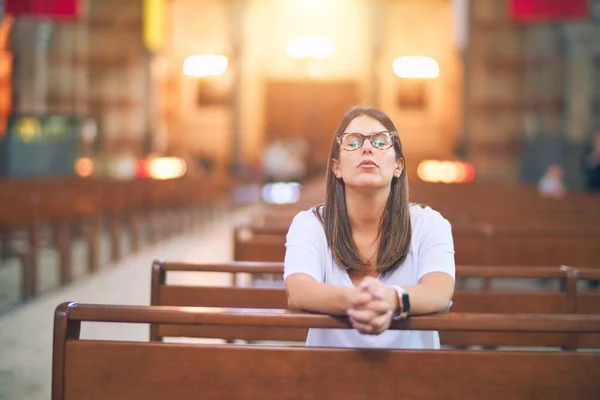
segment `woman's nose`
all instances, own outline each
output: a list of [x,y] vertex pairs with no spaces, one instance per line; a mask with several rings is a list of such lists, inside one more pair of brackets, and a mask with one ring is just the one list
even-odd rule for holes
[[368,151],[372,153],[373,146],[368,138],[365,138],[362,145],[361,149],[363,154]]

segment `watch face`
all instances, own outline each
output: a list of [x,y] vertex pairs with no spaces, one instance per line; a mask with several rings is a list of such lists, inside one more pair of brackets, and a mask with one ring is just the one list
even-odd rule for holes
[[402,296],[403,313],[404,312],[410,312],[410,302],[409,298],[408,293],[403,293]]

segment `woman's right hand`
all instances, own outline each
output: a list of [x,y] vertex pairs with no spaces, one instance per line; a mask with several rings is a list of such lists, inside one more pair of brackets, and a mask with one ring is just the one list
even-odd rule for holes
[[370,334],[377,335],[388,329],[391,322],[391,318],[393,313],[393,305],[386,301],[381,291],[373,290],[367,285],[362,285],[358,288],[354,287],[348,289],[348,301],[351,306],[347,312],[353,327],[363,334]]

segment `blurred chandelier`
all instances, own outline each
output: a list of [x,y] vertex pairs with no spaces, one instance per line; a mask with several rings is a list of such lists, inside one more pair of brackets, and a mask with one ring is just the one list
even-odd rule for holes
[[183,72],[185,76],[197,77],[218,76],[224,74],[228,66],[228,58],[222,55],[204,54],[199,55],[193,55],[186,58],[183,65]]
[[396,75],[401,78],[431,79],[439,77],[439,67],[437,62],[433,59],[429,57],[419,56],[402,56],[393,60],[393,70]]

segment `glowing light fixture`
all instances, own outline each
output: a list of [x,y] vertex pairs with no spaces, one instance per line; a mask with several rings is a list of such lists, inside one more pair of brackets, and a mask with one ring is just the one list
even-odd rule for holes
[[472,164],[466,162],[452,161],[424,160],[419,165],[417,169],[418,177],[422,180],[428,182],[437,182],[449,184],[472,182],[475,177],[475,169]]
[[74,166],[75,172],[78,176],[83,177],[91,177],[94,172],[95,168],[94,161],[89,158],[85,157],[77,160]]
[[401,78],[412,78],[431,79],[439,77],[439,67],[436,61],[429,57],[417,56],[402,56],[404,57],[399,57],[393,60],[393,70],[396,75]]
[[190,56],[184,61],[183,70],[184,75],[194,77],[218,76],[224,74],[228,66],[228,61],[227,57],[220,55],[204,54],[202,55],[196,55]]
[[157,180],[175,179],[182,177],[186,173],[187,167],[185,162],[183,159],[175,157],[162,157],[149,160],[146,165],[147,173],[150,178]]
[[318,59],[324,59],[330,56],[334,52],[335,46],[330,40],[324,38],[314,37],[299,37],[291,40],[285,45],[285,51],[292,57],[296,59],[302,59],[310,57]]

